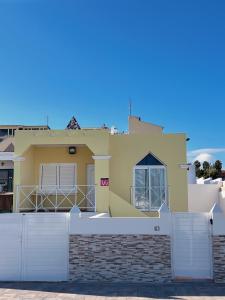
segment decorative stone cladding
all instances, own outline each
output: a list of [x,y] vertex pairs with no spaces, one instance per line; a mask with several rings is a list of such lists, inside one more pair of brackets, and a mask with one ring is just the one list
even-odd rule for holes
[[171,243],[170,236],[164,235],[70,235],[69,264],[70,280],[79,281],[99,281],[122,282],[170,282],[172,277],[171,270]]
[[215,282],[221,283],[225,283],[225,235],[216,235],[218,236],[213,236],[213,268],[214,278]]

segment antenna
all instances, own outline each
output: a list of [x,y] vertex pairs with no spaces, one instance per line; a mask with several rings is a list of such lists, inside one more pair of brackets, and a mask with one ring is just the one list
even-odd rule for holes
[[132,101],[130,97],[129,99],[129,116],[133,115],[132,114]]
[[46,119],[46,124],[48,127],[49,123],[49,118],[47,114]]

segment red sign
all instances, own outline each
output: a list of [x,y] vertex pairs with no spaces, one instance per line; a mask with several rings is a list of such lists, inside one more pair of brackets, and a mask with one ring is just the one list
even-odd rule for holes
[[109,186],[109,178],[101,178],[100,181],[100,185],[103,186]]

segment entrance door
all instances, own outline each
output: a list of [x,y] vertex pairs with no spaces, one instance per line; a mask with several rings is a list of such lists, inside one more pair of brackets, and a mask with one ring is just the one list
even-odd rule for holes
[[90,209],[94,207],[95,207],[95,168],[93,164],[89,164],[87,167],[87,186],[88,184],[87,191],[87,196],[86,194],[87,202],[87,207]]
[[208,279],[212,278],[212,259],[211,246],[210,221],[210,217],[208,213],[173,213],[173,266],[174,274],[175,278],[200,279]]

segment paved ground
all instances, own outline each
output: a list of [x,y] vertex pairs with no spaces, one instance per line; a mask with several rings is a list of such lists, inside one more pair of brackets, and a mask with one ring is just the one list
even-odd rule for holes
[[225,299],[225,284],[214,284],[210,282],[178,283],[160,285],[136,284],[80,284],[68,282],[66,283],[45,283],[23,282],[5,282],[7,283],[0,282],[0,299],[10,300],[11,299],[22,299],[20,300],[33,299],[56,300],[63,299],[102,300],[116,299],[121,300],[133,299],[131,300],[152,299],[212,299]]

